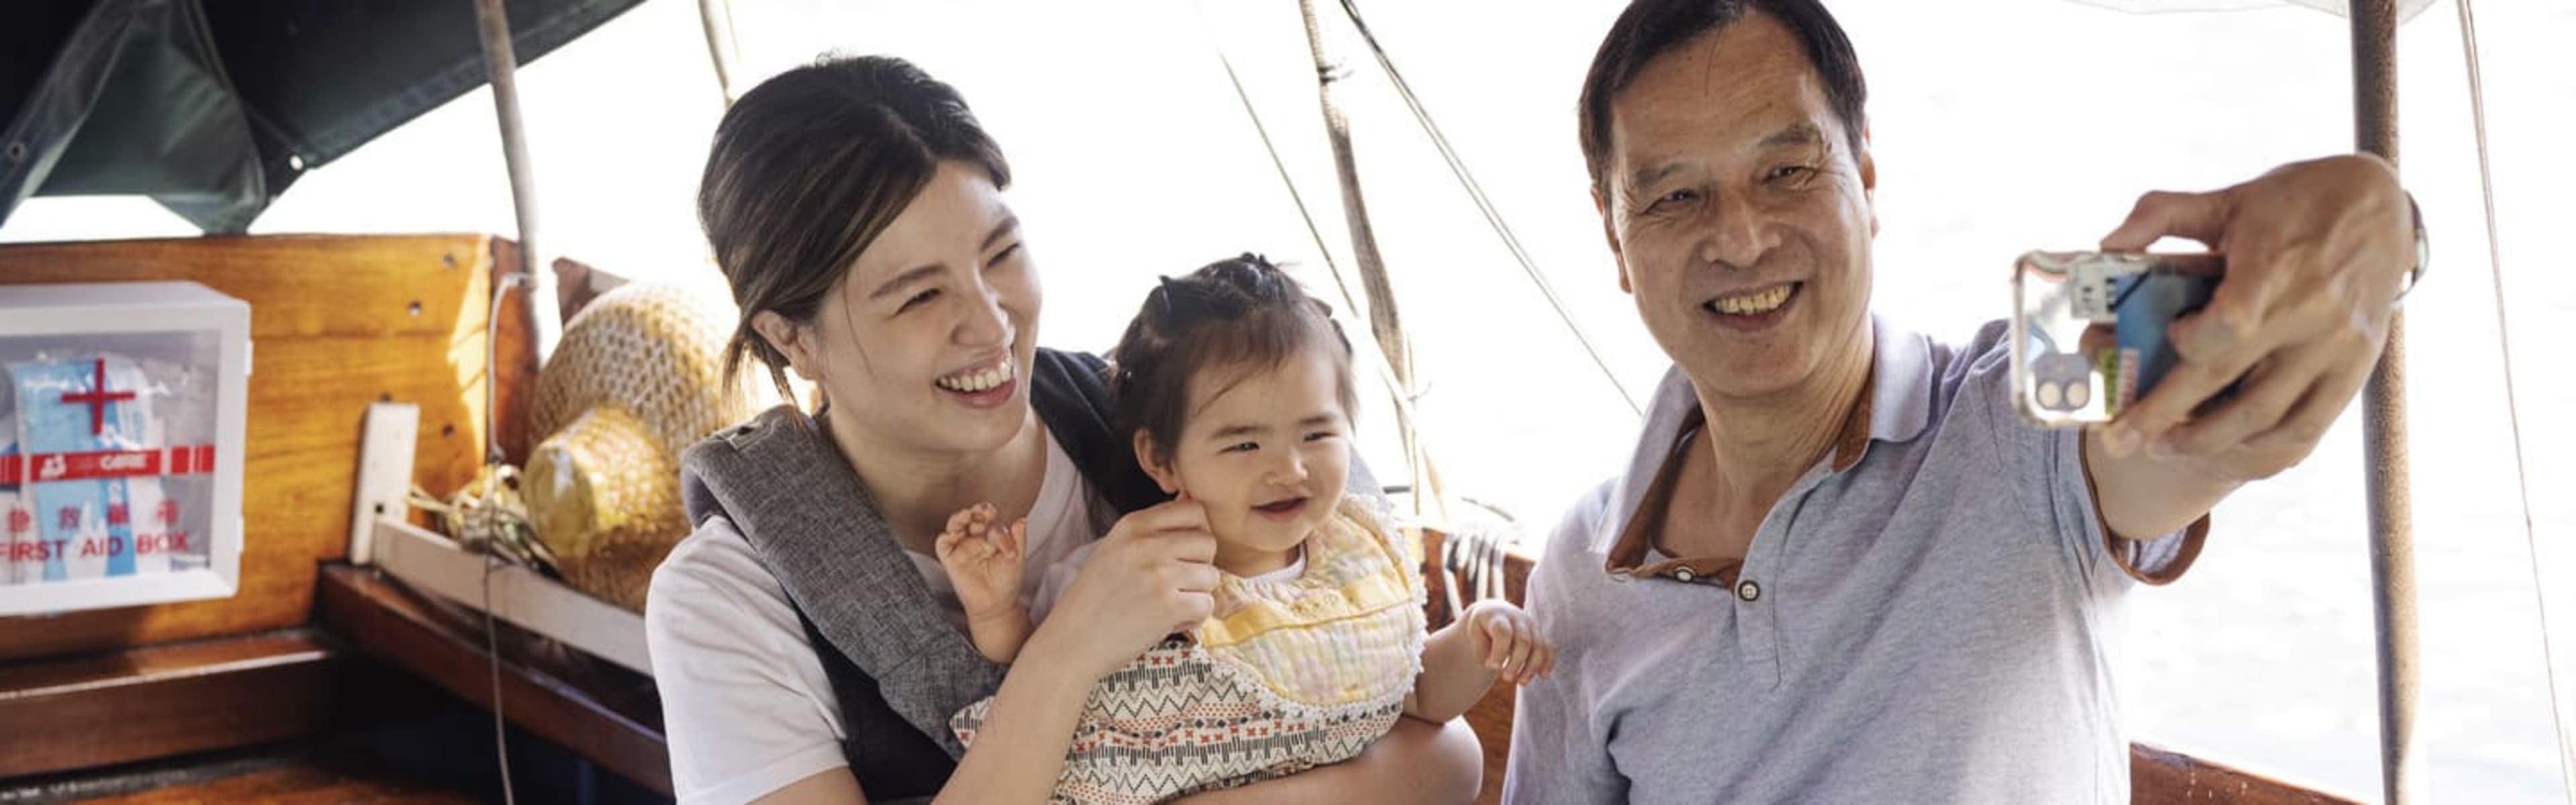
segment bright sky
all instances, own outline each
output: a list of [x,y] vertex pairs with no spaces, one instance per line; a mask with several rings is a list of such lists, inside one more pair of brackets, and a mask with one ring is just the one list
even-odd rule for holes
[[[2304,8],[2139,16],[2061,0],[1961,2],[1834,1],[1868,72],[1878,189],[1877,309],[1898,321],[1955,340],[2008,309],[2010,257],[2029,248],[2085,248],[2119,221],[2139,191],[2222,187],[2282,162],[2351,148],[2346,25]],[[1097,3],[736,1],[748,74],[764,77],[829,49],[903,54],[960,88],[1011,157],[1019,180],[1011,195],[1049,282],[1044,342],[1067,348],[1105,349],[1154,278],[1248,249],[1301,262],[1319,291],[1331,280],[1216,60],[1219,43],[1232,58],[1332,250],[1348,254],[1304,40],[1293,3]],[[2529,551],[2521,530],[2456,13],[2441,1],[2401,29],[2404,171],[2434,232],[2435,267],[2407,303],[2426,682],[2422,740],[2437,796],[2460,801],[2545,801],[2560,793]],[[2350,416],[2307,465],[2242,493],[2219,511],[2212,547],[2184,583],[2137,594],[2123,691],[2135,735],[2357,796],[2377,796],[2370,613],[2357,418]],[[1368,197],[1422,367],[1424,435],[1450,486],[1542,528],[1625,454],[1634,418],[1488,230],[1354,39],[1346,39],[1347,101]],[[1630,389],[1647,390],[1666,365],[1619,290],[1586,193],[1571,111],[1581,75],[1615,2],[1363,2],[1382,41],[1541,268]],[[691,2],[653,0],[526,69],[521,84],[538,184],[543,249],[643,279],[701,284],[723,298],[692,211],[696,178],[721,105]],[[2576,214],[2576,163],[2558,143],[2576,123],[2576,6],[2558,0],[2492,0],[2479,6],[2507,288],[2543,566],[2554,577],[2562,674],[2576,664],[2575,456],[2539,447],[2576,444],[2576,383],[2544,345],[2576,344],[2576,278],[2547,239]],[[258,232],[514,231],[489,95],[476,91],[303,178],[257,225]],[[36,199],[0,230],[0,241],[192,234],[179,220],[135,199]],[[1398,464],[1383,405],[1363,415],[1379,467]],[[2269,5],[2251,0],[2099,0],[2100,5],[2220,8]]]

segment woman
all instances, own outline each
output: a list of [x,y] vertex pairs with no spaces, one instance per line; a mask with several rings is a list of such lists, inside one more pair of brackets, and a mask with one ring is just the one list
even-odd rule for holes
[[[897,58],[830,60],[779,75],[743,96],[720,123],[700,194],[700,217],[742,312],[727,367],[757,357],[783,390],[788,369],[820,386],[827,404],[811,417],[781,406],[690,450],[682,480],[695,530],[655,573],[647,608],[648,642],[664,704],[676,788],[683,802],[1043,802],[1058,775],[1078,716],[1095,681],[1212,608],[1214,540],[1196,503],[1164,501],[1111,434],[1097,358],[1037,349],[1038,283],[1013,215],[999,197],[1010,176],[1001,154],[953,90]],[[977,655],[931,547],[950,513],[989,499],[1005,520],[1028,518],[1028,580],[1105,530],[1087,563],[1009,668]],[[1353,761],[1191,802],[1463,801],[1474,794],[1481,760],[1465,727],[1408,721]],[[949,713],[990,694],[989,724],[968,752],[945,727]]]

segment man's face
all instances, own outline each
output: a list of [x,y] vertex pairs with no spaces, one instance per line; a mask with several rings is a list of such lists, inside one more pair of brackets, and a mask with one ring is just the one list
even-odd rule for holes
[[1798,39],[1774,19],[1758,12],[1659,57],[1610,103],[1610,155],[1597,202],[1621,270],[1621,288],[1631,294],[1650,333],[1705,394],[1750,398],[1793,389],[1850,350],[1866,350],[1874,167],[1865,149],[1856,153]]

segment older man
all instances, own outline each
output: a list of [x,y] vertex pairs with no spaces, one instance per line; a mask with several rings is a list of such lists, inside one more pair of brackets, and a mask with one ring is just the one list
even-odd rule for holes
[[[2365,156],[2297,163],[2213,194],[2149,193],[2102,248],[2139,251],[2166,234],[2210,243],[2230,261],[2213,304],[2172,331],[2183,362],[2112,428],[2085,432],[2032,429],[2011,410],[2004,325],[1992,323],[1961,345],[1898,331],[1870,315],[1874,178],[1859,64],[1839,26],[1815,0],[1638,0],[1618,19],[1595,59],[1581,99],[1581,137],[1606,238],[1644,323],[1676,365],[1658,390],[1627,470],[1585,497],[1557,528],[1530,588],[1530,606],[1560,651],[1554,675],[1522,691],[1506,802],[2127,802],[2127,755],[2111,679],[2124,595],[2136,584],[2169,582],[2191,563],[2207,530],[2206,513],[2234,488],[2301,460],[2368,377],[2400,289],[2417,265],[2420,229],[2389,165]],[[2209,411],[2193,410],[2241,377],[2238,392]]]

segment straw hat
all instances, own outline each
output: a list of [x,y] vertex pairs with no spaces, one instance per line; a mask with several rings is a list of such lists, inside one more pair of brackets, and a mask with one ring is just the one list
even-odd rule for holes
[[708,434],[751,416],[756,400],[741,387],[722,384],[720,355],[732,318],[697,302],[701,296],[669,285],[634,283],[613,290],[588,303],[566,326],[557,348],[538,375],[531,426],[544,440],[532,451],[524,479],[527,502],[537,538],[555,555],[557,568],[574,589],[640,612],[652,569],[689,530],[678,492],[680,452]]

